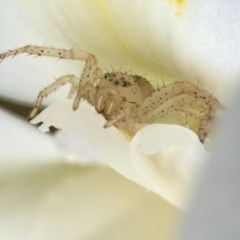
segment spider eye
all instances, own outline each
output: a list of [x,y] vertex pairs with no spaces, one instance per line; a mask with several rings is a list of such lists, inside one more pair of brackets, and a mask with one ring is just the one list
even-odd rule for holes
[[119,82],[120,86],[125,87],[127,87],[131,85],[131,83],[124,78],[122,77]]
[[109,78],[109,74],[107,73],[104,74],[104,79],[108,80],[107,79]]

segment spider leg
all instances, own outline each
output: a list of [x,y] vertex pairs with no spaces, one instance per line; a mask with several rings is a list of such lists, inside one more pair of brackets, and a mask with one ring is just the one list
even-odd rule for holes
[[85,61],[90,54],[90,53],[87,52],[79,49],[72,49],[66,50],[68,49],[63,49],[48,47],[44,47],[33,45],[26,45],[26,46],[5,52],[0,54],[0,60],[2,60],[6,58],[11,56],[15,56],[20,54],[25,53],[32,55],[43,56],[47,56],[66,59],[80,60]]
[[84,68],[83,69],[78,86],[77,93],[73,103],[73,110],[76,110],[78,107],[81,99],[83,95],[82,90],[83,87],[88,85],[90,83],[94,84],[93,83],[100,78],[102,74],[102,70],[97,66],[97,61],[95,56],[91,54],[89,54],[86,59]]
[[68,98],[69,97],[73,97],[72,96],[77,90],[79,80],[80,79],[73,75],[65,75],[57,79],[56,80],[41,91],[40,91],[38,95],[34,106],[28,117],[30,119],[34,118],[37,114],[38,113],[41,106],[42,100],[50,94],[56,90],[60,87],[66,84],[66,83],[70,83],[71,85],[71,87]]
[[125,116],[125,114],[123,113],[121,114],[120,114],[107,121],[104,125],[104,128],[107,128],[114,125],[118,122],[122,120]]
[[183,110],[186,115],[190,115],[190,116],[195,118],[195,119],[199,120],[199,133],[198,133],[200,141],[203,143],[208,134],[210,130],[210,125],[212,125],[212,119],[210,119],[211,112],[209,113],[203,112],[205,111],[200,112],[195,109],[193,109],[187,106],[184,106],[182,110]]
[[[94,82],[99,77],[102,72],[97,66],[97,61],[94,55],[80,49],[62,49],[50,47],[44,47],[33,45],[26,45],[26,46],[5,52],[0,54],[0,61],[8,57],[13,56],[13,57],[20,54],[25,53],[32,55],[43,56],[47,56],[59,58],[64,59],[68,59],[86,61],[79,81],[78,82],[77,93],[73,103],[73,108],[75,111],[78,107],[81,99],[83,95],[82,88],[90,82]],[[47,96],[50,93],[57,87],[63,85],[61,82],[61,81],[52,84],[48,87],[39,93],[35,106],[33,110],[30,115],[30,119],[35,116],[40,106],[43,97]],[[71,90],[69,95],[72,95]],[[75,93],[75,88],[74,91]]]

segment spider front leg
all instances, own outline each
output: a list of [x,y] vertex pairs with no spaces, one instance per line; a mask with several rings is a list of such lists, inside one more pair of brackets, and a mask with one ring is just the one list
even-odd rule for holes
[[47,56],[59,58],[66,59],[78,60],[85,61],[88,57],[91,54],[85,51],[78,49],[68,49],[70,50],[48,47],[44,47],[33,45],[26,45],[26,46],[5,52],[0,54],[0,59],[1,61],[8,57],[13,56],[13,57],[20,54],[25,53],[30,54],[28,55]]
[[94,88],[94,85],[95,81],[100,79],[102,75],[103,74],[101,69],[97,66],[97,60],[95,56],[91,54],[89,54],[86,59],[85,65],[82,72],[78,86],[77,93],[73,103],[73,109],[75,110],[78,108],[80,101],[84,94],[83,93],[83,88],[88,88],[89,86],[93,88]]
[[57,79],[51,84],[49,85],[41,91],[40,91],[38,95],[34,106],[28,117],[30,119],[34,118],[38,113],[41,106],[42,100],[50,94],[56,90],[60,87],[66,84],[66,83],[70,83],[71,85],[71,87],[68,98],[69,97],[70,99],[77,90],[79,81],[79,80],[80,79],[73,75],[66,75]]
[[82,50],[78,49],[63,49],[48,47],[44,47],[33,45],[26,45],[26,46],[5,52],[0,54],[0,61],[1,61],[8,57],[13,56],[13,57],[19,54],[26,53],[31,55],[44,56],[54,57],[64,59],[68,59],[85,61],[85,65],[79,81],[75,76],[65,76],[60,78],[39,93],[35,106],[29,116],[29,118],[33,118],[37,113],[41,105],[42,99],[61,86],[69,81],[72,85],[72,92],[75,92],[75,89],[77,89],[77,94],[74,100],[73,109],[76,110],[82,97],[82,88],[95,80],[98,76],[101,71],[97,66],[97,61],[94,55]]
[[108,116],[107,121],[104,126],[104,128],[107,128],[111,126],[115,126],[126,134],[131,137],[134,136],[137,131],[141,128],[147,124],[138,123],[135,118],[135,115],[137,111],[138,105],[137,107],[134,103],[123,101],[118,105],[118,109],[112,114]]

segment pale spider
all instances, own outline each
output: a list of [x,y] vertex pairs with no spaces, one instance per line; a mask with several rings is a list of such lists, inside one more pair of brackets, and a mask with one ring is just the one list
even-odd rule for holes
[[136,75],[120,72],[111,72],[103,73],[103,70],[98,67],[96,56],[80,49],[70,49],[70,50],[28,45],[23,47],[0,54],[0,60],[10,56],[14,56],[22,53],[26,53],[41,56],[47,56],[85,61],[84,67],[80,77],[72,75],[64,75],[38,93],[35,105],[29,115],[30,119],[34,118],[39,112],[43,98],[47,96],[66,83],[70,83],[71,87],[69,97],[74,98],[73,103],[73,111],[78,108],[81,99],[86,99],[89,103],[95,107],[96,111],[102,114],[107,121],[105,127],[113,125],[130,136],[132,136],[142,127],[148,124],[155,123],[170,123],[182,125],[191,129],[197,133],[201,142],[205,140],[217,111],[220,109],[221,105],[218,100],[207,92],[201,89],[195,84],[185,81],[172,83],[166,86],[165,85],[155,90],[146,78]]

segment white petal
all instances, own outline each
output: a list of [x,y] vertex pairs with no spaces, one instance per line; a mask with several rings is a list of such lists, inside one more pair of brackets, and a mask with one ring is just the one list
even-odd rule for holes
[[0,110],[0,124],[1,128],[0,141],[0,175],[7,175],[9,171],[14,171],[17,169],[22,169],[25,167],[36,167],[40,165],[47,164],[52,164],[60,159],[60,153],[58,148],[56,144],[51,137],[39,133],[36,128],[31,127],[31,125],[27,123],[20,119],[17,119],[15,116],[8,113],[1,109]]
[[137,133],[130,144],[113,126],[105,130],[103,126],[106,121],[100,114],[96,113],[95,109],[85,101],[82,101],[79,108],[74,112],[72,109],[72,100],[64,100],[66,101],[56,102],[40,113],[36,118],[30,122],[34,124],[43,122],[39,129],[47,132],[50,126],[54,126],[62,130],[57,134],[57,140],[60,148],[67,159],[78,163],[97,164],[103,164],[112,168],[127,178],[139,184],[163,197],[178,207],[184,207],[186,204],[186,197],[197,173],[200,169],[205,159],[208,155],[195,133],[183,127],[175,125],[156,124],[150,125],[144,128]]
[[145,186],[179,207],[183,207],[186,206],[186,200],[192,185],[196,179],[195,178],[199,173],[208,155],[202,144],[199,140],[196,134],[186,128],[176,125],[158,124],[154,124],[145,127],[136,134],[131,143],[131,158],[137,171],[146,181]]
[[[43,42],[51,45],[68,47],[80,47],[96,54],[99,58],[100,66],[110,68],[111,65],[133,70],[140,74],[148,73],[148,79],[158,80],[163,77],[184,80],[200,81],[205,84],[207,90],[211,91],[219,97],[229,94],[235,87],[235,78],[239,72],[239,43],[238,39],[239,19],[238,9],[239,1],[235,0],[231,5],[222,0],[217,2],[205,0],[185,2],[180,6],[178,1],[161,1],[151,0],[147,2],[143,1],[102,1],[78,1],[70,0],[67,4],[61,1],[53,1],[48,4],[42,1],[28,2],[2,3],[1,7],[2,17],[1,22],[10,24],[2,27],[1,32],[4,37],[3,48],[12,48],[12,45],[39,44]],[[68,68],[61,67],[67,63],[54,63],[50,65],[45,58],[39,61],[35,70],[29,63],[23,68],[24,61],[22,57],[16,64],[20,66],[11,78],[7,76],[13,66],[0,64],[0,74],[4,76],[0,94],[6,97],[28,101],[33,97],[43,80],[51,82],[53,75],[57,76],[68,73]],[[80,74],[81,67],[78,72],[75,64],[69,72]],[[20,78],[23,87],[20,94],[18,86]],[[29,77],[25,76],[29,69]],[[5,21],[8,17],[10,21]],[[26,81],[22,80],[26,77]]]
[[85,101],[82,101],[79,108],[75,111],[72,110],[72,100],[66,100],[58,102],[51,105],[39,114],[36,118],[30,122],[34,124],[43,122],[39,129],[46,132],[50,126],[55,126],[56,128],[63,129],[57,135],[57,140],[60,148],[65,156],[65,158],[72,162],[92,164],[101,164],[109,166],[133,181],[144,185],[144,182],[141,177],[137,174],[130,161],[129,142],[113,127],[106,129],[103,128],[104,123],[106,122],[102,116],[96,112],[94,108]]
[[91,240],[98,239],[149,239],[167,239],[172,235],[172,231],[178,211],[168,204],[152,194],[120,177],[109,170],[103,169],[88,169],[55,165],[56,166],[39,168],[31,172],[28,171],[18,175],[10,176],[5,178],[0,177],[0,182],[1,186],[0,191],[0,215],[1,239],[10,240],[40,240],[44,239],[49,240],[56,239],[60,240],[73,239]]

